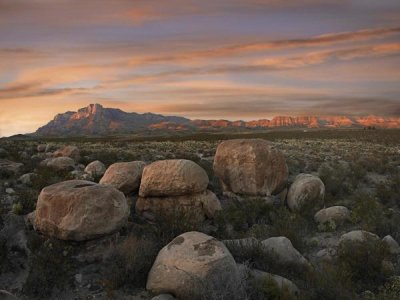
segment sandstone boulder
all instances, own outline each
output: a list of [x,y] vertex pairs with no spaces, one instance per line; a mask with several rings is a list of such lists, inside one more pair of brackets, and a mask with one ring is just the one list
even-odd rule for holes
[[181,216],[184,214],[191,217],[194,222],[199,222],[203,221],[205,217],[209,218],[213,218],[217,210],[221,210],[221,204],[215,194],[208,190],[207,191],[190,195],[163,197],[139,197],[136,203],[136,212],[140,215],[153,220],[161,217],[176,217]]
[[350,210],[343,206],[331,206],[333,207],[326,208],[319,211],[315,214],[314,219],[316,223],[323,227],[335,227],[341,225],[347,220],[350,218]]
[[139,187],[142,176],[143,170],[146,164],[141,161],[134,161],[130,162],[125,162],[115,163],[110,166],[105,172],[104,176],[101,178],[100,183],[103,184],[110,185],[116,188],[126,194],[137,191]]
[[80,159],[80,153],[79,149],[75,146],[66,146],[54,152],[54,156],[57,157],[69,157],[76,161],[77,163]]
[[305,209],[309,209],[317,211],[322,208],[324,203],[325,187],[323,183],[320,178],[310,174],[299,174],[289,189],[287,197],[287,203],[289,208],[293,211],[300,211]]
[[125,196],[113,187],[80,180],[72,180],[54,184],[43,189],[40,194],[37,203],[34,222],[34,228],[45,234],[64,240],[72,240],[79,241],[92,239],[116,231],[126,224],[129,214],[129,210]]
[[97,160],[88,164],[84,170],[87,173],[94,178],[96,177],[103,176],[106,170],[106,169],[105,165],[101,162]]
[[44,161],[44,164],[48,167],[58,170],[70,171],[74,169],[75,167],[75,162],[72,158],[68,157],[57,157],[55,158],[51,158],[47,160]]
[[201,167],[192,161],[181,159],[177,159],[173,160],[167,160],[157,161],[145,167],[143,173],[139,194],[142,197],[147,197],[151,196],[155,197],[170,196],[179,196],[198,193],[205,191],[207,188],[209,181],[207,174]]
[[289,239],[285,237],[281,236],[282,237],[272,237],[265,240],[261,242],[262,247],[263,251],[275,259],[280,263],[294,265],[300,267],[309,267],[310,263],[301,254],[301,253],[296,250]]
[[221,183],[224,192],[229,192],[237,194],[253,196],[269,196],[273,194],[277,194],[284,189],[288,178],[288,168],[283,154],[278,150],[272,148],[269,142],[261,139],[239,139],[224,141],[218,146],[214,160],[214,171]]
[[239,272],[235,262],[232,256],[225,246],[214,238],[199,232],[187,232],[177,237],[160,251],[152,268],[148,276],[147,285],[147,289],[156,294],[161,294],[166,293],[174,295],[179,299],[194,299],[211,291],[216,295],[219,291],[236,289],[239,285]]

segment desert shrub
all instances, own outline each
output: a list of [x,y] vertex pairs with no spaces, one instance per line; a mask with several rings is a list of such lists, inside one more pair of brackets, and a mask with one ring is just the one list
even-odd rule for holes
[[305,273],[303,286],[304,294],[304,299],[313,299],[318,300],[322,299],[327,300],[334,300],[338,299],[349,300],[356,298],[356,294],[353,288],[353,283],[351,280],[351,272],[347,269],[340,268],[339,265],[332,263],[323,263],[318,266],[318,268]]
[[35,210],[37,200],[38,196],[38,192],[35,190],[25,189],[27,190],[21,190],[17,192],[18,197],[18,201],[16,204],[18,207],[18,212],[15,212],[13,206],[13,211],[15,214],[24,215],[29,213]]
[[381,288],[379,292],[375,297],[376,300],[395,300],[400,299],[400,276],[394,276],[385,284],[383,288]]
[[303,241],[303,237],[316,225],[312,222],[313,218],[309,219],[300,214],[290,212],[287,208],[282,206],[270,212],[270,221],[272,226],[271,231],[271,236],[284,236],[288,238],[292,243],[295,248],[300,251],[304,250],[305,246]]
[[372,196],[366,193],[358,193],[353,196],[352,199],[354,206],[352,210],[351,217],[352,222],[359,223],[364,230],[374,232],[382,226],[384,216],[383,209],[382,205]]
[[318,170],[319,176],[325,185],[325,190],[326,194],[325,198],[325,202],[334,202],[336,197],[345,195],[350,193],[352,187],[347,179],[348,179],[349,171],[346,167],[339,163],[335,163],[331,165],[322,164]]
[[15,174],[11,171],[6,169],[1,168],[0,171],[0,179],[6,179],[13,178],[11,177]]
[[16,204],[15,202],[12,206],[12,212],[17,215],[22,215],[23,213],[22,214],[23,210],[23,207],[21,203],[17,202]]
[[232,200],[226,208],[217,213],[215,220],[220,235],[229,235],[227,232],[229,228],[227,227],[232,226],[234,230],[239,231],[244,231],[255,224],[269,224],[269,212],[273,206],[265,201],[265,199],[259,198],[254,199],[248,199],[241,201]]
[[382,263],[388,255],[388,249],[385,243],[378,239],[365,235],[363,241],[345,241],[341,243],[338,249],[338,264],[340,269],[351,274],[351,279],[361,291],[366,288],[384,283],[386,275],[382,268]]
[[32,188],[35,190],[39,191],[45,187],[55,183],[60,182],[66,180],[73,179],[68,171],[60,170],[55,170],[51,168],[42,166],[37,168],[35,172],[38,175],[32,178]]
[[137,287],[141,287],[145,286],[148,274],[160,249],[160,245],[153,240],[142,237],[138,237],[131,235],[126,238],[123,242],[115,247],[109,257],[107,258],[106,262],[108,266],[105,276],[110,289],[116,289],[121,287],[126,284]]
[[61,290],[66,288],[68,277],[73,269],[72,264],[68,257],[63,257],[63,252],[66,247],[65,243],[54,239],[50,239],[43,242],[41,238],[34,235],[29,242],[29,245],[32,251],[30,272],[23,287],[24,294],[30,297],[42,299],[50,295],[54,287],[56,287]]
[[247,294],[249,299],[272,300],[288,300],[295,299],[290,293],[287,287],[285,287],[282,289],[271,279],[267,277],[263,277],[259,279],[249,279],[248,282]]

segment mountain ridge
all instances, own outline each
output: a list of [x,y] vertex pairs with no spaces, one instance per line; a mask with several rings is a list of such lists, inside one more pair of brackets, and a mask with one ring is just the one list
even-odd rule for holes
[[191,120],[187,118],[175,116],[165,116],[160,114],[148,113],[141,114],[134,112],[126,112],[116,108],[105,108],[99,104],[91,104],[86,107],[78,109],[76,112],[70,111],[63,113],[57,114],[54,119],[38,129],[34,135],[47,136],[63,135],[67,136],[78,135],[102,135],[132,133],[149,130],[185,131],[234,129],[240,128],[247,129],[280,128],[361,128],[365,127],[388,128],[400,128],[400,117],[362,116],[355,117],[351,116],[277,116],[270,119],[263,119],[248,121],[239,120],[233,121],[220,119],[216,120],[203,120],[199,119]]

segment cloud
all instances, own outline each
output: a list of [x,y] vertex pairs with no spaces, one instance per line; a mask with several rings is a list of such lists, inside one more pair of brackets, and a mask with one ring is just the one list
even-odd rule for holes
[[232,56],[252,52],[261,52],[291,48],[316,47],[348,42],[352,42],[362,40],[368,40],[385,37],[391,35],[400,34],[400,27],[393,27],[389,28],[367,29],[351,32],[333,33],[321,35],[309,38],[297,39],[277,40],[264,42],[233,45],[200,51],[196,51],[189,53],[181,53],[173,55],[159,56],[144,58],[140,58],[132,60],[133,64],[159,63],[162,62],[187,61],[220,57]]

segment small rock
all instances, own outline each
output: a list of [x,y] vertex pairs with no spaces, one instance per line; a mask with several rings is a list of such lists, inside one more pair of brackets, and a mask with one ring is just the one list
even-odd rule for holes
[[169,294],[161,294],[157,296],[152,298],[151,300],[176,300],[176,298]]
[[68,157],[55,157],[57,158],[52,158],[47,161],[46,162],[45,164],[49,167],[58,170],[67,170],[65,171],[73,170],[75,166],[75,162],[72,158]]
[[73,159],[74,161],[78,162],[80,159],[80,153],[79,149],[75,146],[66,146],[54,152],[54,156],[57,157],[69,157]]
[[15,194],[15,190],[12,188],[6,188],[5,192],[10,195]]
[[105,165],[101,162],[97,160],[88,164],[84,170],[84,171],[90,175],[95,178],[96,177],[103,176],[106,171],[106,169]]
[[83,283],[82,282],[83,277],[82,274],[76,274],[75,277],[75,281],[79,284]]
[[23,174],[23,175],[19,177],[18,181],[27,186],[32,186],[32,181],[36,176],[37,178],[37,174],[33,173],[26,173],[28,174]]
[[37,147],[37,152],[38,152],[40,153],[45,152],[47,145],[45,144],[39,144]]
[[333,207],[326,208],[319,211],[315,214],[314,219],[316,223],[323,227],[327,227],[331,225],[337,227],[335,226],[341,225],[347,220],[348,220],[350,216],[350,212],[346,207],[342,206],[331,206]]

